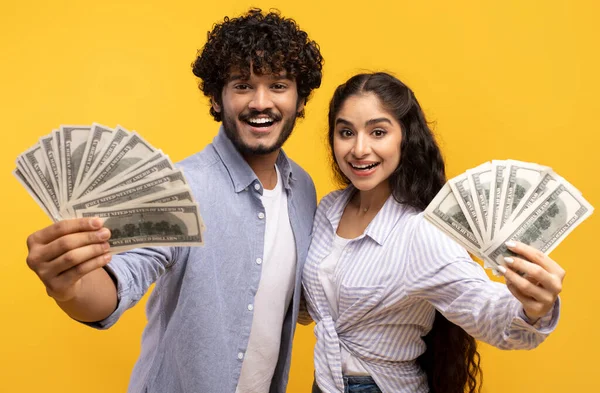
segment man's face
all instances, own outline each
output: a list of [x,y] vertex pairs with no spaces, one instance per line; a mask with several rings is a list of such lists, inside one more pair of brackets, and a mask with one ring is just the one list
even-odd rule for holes
[[227,135],[242,154],[263,155],[277,151],[289,137],[293,129],[297,115],[304,108],[304,100],[299,100],[296,82],[288,78],[286,73],[258,75],[251,72],[247,79],[238,72],[232,72],[222,91],[221,104],[216,103],[213,99],[213,108],[222,114],[223,127]]

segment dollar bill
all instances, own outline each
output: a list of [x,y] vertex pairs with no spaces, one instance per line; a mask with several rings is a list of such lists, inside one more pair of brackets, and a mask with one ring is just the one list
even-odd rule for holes
[[183,174],[180,170],[175,170],[158,177],[152,178],[132,184],[126,188],[120,188],[79,200],[67,207],[68,214],[74,216],[78,210],[83,210],[93,208],[100,208],[113,206],[127,203],[129,204],[140,198],[166,190],[180,189],[186,188],[187,183]]
[[12,172],[16,179],[21,183],[28,193],[34,200],[51,219],[55,222],[60,220],[60,216],[56,213],[51,211],[48,206],[44,203],[39,195],[35,191],[35,189],[29,181],[24,175],[19,168],[15,168]]
[[82,194],[81,190],[90,179],[94,177],[97,172],[98,168],[102,167],[117,150],[121,144],[128,140],[131,133],[127,130],[119,126],[117,126],[114,131],[110,140],[101,150],[91,168],[86,175],[80,182],[75,193],[78,198]]
[[40,138],[39,143],[43,153],[44,164],[49,171],[49,177],[58,199],[59,205],[62,205],[63,201],[61,183],[60,162],[55,154],[56,150],[54,144],[54,139],[51,133],[51,135]]
[[594,209],[582,196],[579,192],[566,184],[558,183],[547,193],[521,215],[521,220],[509,227],[505,228],[491,246],[484,251],[484,256],[487,260],[499,265],[504,264],[503,257],[515,255],[508,249],[504,243],[510,240],[515,240],[530,245],[546,254],[550,253],[568,234],[591,214]]
[[491,176],[492,180],[490,186],[489,212],[488,217],[486,235],[486,242],[488,242],[495,237],[497,225],[496,223],[499,217],[502,195],[502,187],[504,183],[505,173],[507,169],[507,165],[506,161],[494,160],[492,162],[492,171]]
[[75,187],[76,191],[82,180],[87,176],[101,151],[103,146],[107,144],[111,140],[114,133],[114,130],[108,127],[95,123],[93,123],[91,128],[82,158],[82,166],[77,175],[77,178],[75,182]]
[[480,255],[481,246],[471,228],[466,217],[461,208],[449,184],[447,182],[428,206],[424,212],[424,217],[435,225],[460,244],[475,255]]
[[551,170],[549,170],[543,173],[537,185],[531,188],[521,200],[517,206],[513,211],[508,221],[512,222],[516,221],[520,215],[528,208],[535,203],[536,200],[548,191],[552,189],[563,180]]
[[23,161],[26,167],[28,167],[30,173],[34,181],[37,182],[41,194],[45,197],[44,199],[54,205],[57,210],[60,209],[60,204],[57,193],[52,183],[51,178],[52,177],[51,172],[44,163],[44,153],[40,144],[37,144],[26,151],[22,156]]
[[472,198],[467,174],[465,173],[449,180],[448,182],[461,210],[462,210],[472,232],[475,236],[480,246],[483,243],[484,239],[478,217],[474,202]]
[[536,164],[512,160],[508,160],[508,167],[502,192],[502,199],[500,203],[500,207],[499,218],[496,223],[497,227],[496,230],[500,229],[508,222],[513,210],[514,210],[530,188],[534,187],[539,181],[544,171],[550,169]]
[[132,207],[95,209],[78,211],[78,217],[98,217],[103,220],[104,224],[111,232],[110,244],[112,253],[122,252],[133,248],[157,246],[197,246],[203,244],[200,216],[197,205],[184,203],[177,205],[165,205],[161,204]]
[[475,208],[478,219],[479,229],[483,241],[487,240],[488,213],[488,209],[490,194],[490,189],[492,181],[492,163],[487,162],[477,167],[466,171],[466,173],[471,193],[471,198]]
[[72,199],[77,174],[82,161],[83,155],[91,126],[61,126],[60,131],[60,137],[61,153],[63,158],[61,161],[62,166],[61,171],[63,178],[63,182],[65,189],[65,198],[67,202]]
[[176,168],[167,155],[166,157],[159,149],[146,160],[133,167],[132,169],[122,176],[114,177],[110,180],[95,188],[93,193],[98,193],[126,186],[130,184],[146,178],[158,176],[164,172],[172,171]]
[[132,166],[142,161],[156,150],[140,136],[134,132],[113,154],[102,167],[98,168],[92,177],[81,188],[79,198],[91,192],[97,187],[117,175],[126,173],[130,170]]
[[[136,201],[138,203],[141,205],[148,204],[159,204],[176,205],[182,202],[187,202],[194,203],[194,198],[190,188],[186,187],[186,188],[177,189],[173,190],[166,190],[159,193],[153,194],[143,197]],[[201,228],[202,232],[206,229],[203,221],[200,216]]]

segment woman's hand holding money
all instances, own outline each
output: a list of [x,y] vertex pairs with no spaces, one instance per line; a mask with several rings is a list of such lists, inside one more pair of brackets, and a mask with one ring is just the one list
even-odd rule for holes
[[507,247],[519,257],[505,257],[506,266],[499,269],[505,278],[507,287],[516,298],[522,303],[525,314],[532,324],[545,315],[551,310],[562,288],[562,284],[566,273],[562,267],[542,252],[528,245],[518,242],[506,242]]

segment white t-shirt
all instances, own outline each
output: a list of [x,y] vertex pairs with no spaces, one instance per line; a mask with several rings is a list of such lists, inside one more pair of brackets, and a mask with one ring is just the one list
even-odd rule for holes
[[[329,255],[325,257],[319,266],[319,279],[322,285],[330,308],[330,312],[333,319],[337,320],[339,312],[339,290],[338,283],[335,272],[336,267],[344,249],[351,239],[343,238],[334,233],[333,246]],[[369,375],[368,371],[364,368],[357,358],[352,355],[342,344],[340,346],[342,365],[342,371],[344,375],[360,376],[361,375]]]
[[248,346],[244,359],[236,393],[268,393],[279,355],[282,327],[285,316],[293,294],[297,256],[294,238],[288,214],[287,194],[283,188],[280,173],[276,166],[277,176],[277,186],[272,190],[263,189],[262,202],[265,209],[266,221],[264,252],[262,261],[255,261],[251,263],[262,263],[262,269],[260,282],[254,301],[253,310],[254,314]]

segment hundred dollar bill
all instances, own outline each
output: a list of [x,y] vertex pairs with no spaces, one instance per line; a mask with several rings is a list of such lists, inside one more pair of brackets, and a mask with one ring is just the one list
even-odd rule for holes
[[197,205],[183,203],[179,205],[167,205],[160,204],[118,208],[118,207],[78,211],[78,217],[98,217],[102,219],[105,225],[111,232],[110,244],[112,253],[122,252],[131,249],[143,247],[166,246],[198,246],[203,244],[200,216]]
[[62,218],[56,213],[51,211],[41,199],[39,195],[36,192],[34,187],[30,183],[20,170],[21,169],[17,168],[13,170],[13,174],[17,180],[18,180],[28,193],[34,200],[51,219],[55,222]]
[[509,220],[511,222],[516,221],[519,216],[528,208],[535,203],[537,199],[556,186],[562,178],[556,174],[551,169],[543,173],[537,185],[531,188],[521,200],[517,206],[513,211]]
[[99,155],[103,146],[107,144],[111,139],[114,133],[114,130],[108,127],[95,123],[93,123],[86,144],[82,160],[81,168],[78,172],[76,181],[75,182],[75,189],[76,191],[83,178],[85,179]]
[[62,183],[65,188],[66,201],[72,200],[75,182],[83,156],[83,153],[91,127],[89,126],[60,126],[61,148],[61,154],[63,155],[61,172],[63,177]]
[[[196,203],[190,188],[188,187],[185,188],[172,190],[166,190],[159,193],[149,195],[149,196],[141,198],[135,202],[143,205],[144,204],[159,204],[176,205],[182,202]],[[205,230],[205,226],[201,217],[200,218],[201,226],[201,230],[204,231]]]
[[103,166],[109,158],[113,156],[113,155],[120,145],[124,143],[128,139],[131,134],[129,131],[121,127],[117,126],[112,135],[112,137],[101,150],[95,160],[85,177],[80,182],[75,192],[76,197],[81,197],[81,189],[84,184],[90,180],[90,177],[94,177],[97,169]]
[[94,189],[118,174],[126,173],[134,166],[156,150],[140,136],[134,132],[125,143],[120,146],[106,162],[102,167],[98,168],[88,181],[79,188],[78,192],[80,197],[93,191]]
[[166,190],[180,189],[186,187],[187,183],[181,170],[175,170],[158,177],[147,179],[132,184],[126,188],[119,188],[76,201],[68,206],[66,210],[67,214],[74,216],[78,210],[83,210],[93,208],[100,208],[114,206],[120,204],[131,204],[137,199]]
[[42,149],[43,155],[44,163],[50,174],[49,177],[58,199],[59,205],[62,205],[63,201],[62,193],[61,188],[61,183],[60,162],[55,154],[54,138],[51,133],[51,135],[40,138],[39,143]]
[[428,206],[424,212],[424,217],[472,253],[479,256],[481,246],[473,232],[449,184],[447,182]]
[[517,207],[518,204],[530,188],[534,187],[539,182],[543,172],[550,168],[542,166],[536,164],[523,162],[512,160],[508,160],[508,169],[506,174],[501,203],[500,204],[500,209],[499,219],[496,223],[497,227],[496,230],[501,229],[507,222],[512,213],[513,209]]
[[62,153],[62,148],[60,144],[61,139],[60,134],[60,128],[52,131],[51,136],[52,134],[52,145],[54,156],[57,161],[57,166],[59,173],[59,179],[60,179],[58,187],[59,189],[59,193],[61,200],[61,207],[66,201],[66,194],[64,184],[62,181],[64,177],[62,173],[62,162],[63,158]]
[[500,205],[502,197],[502,187],[504,183],[505,174],[508,166],[506,161],[498,160],[492,160],[492,172],[491,176],[492,180],[490,186],[490,195],[488,213],[488,217],[486,235],[486,242],[488,242],[495,237],[497,225],[496,223],[499,218],[500,209]]
[[516,255],[507,249],[504,243],[510,240],[516,240],[532,246],[546,254],[550,253],[567,235],[593,212],[593,208],[582,196],[578,191],[565,184],[558,183],[548,192],[520,216],[519,222],[507,227],[501,231],[492,245],[484,251],[484,259],[498,265],[504,264],[503,257]]
[[44,153],[40,144],[37,144],[26,151],[22,156],[23,161],[31,174],[35,182],[37,183],[42,195],[45,195],[47,200],[58,210],[60,209],[60,204],[57,193],[53,186],[51,179],[51,172],[44,163]]
[[478,219],[479,227],[483,242],[487,240],[488,207],[490,195],[490,190],[492,179],[492,167],[491,163],[487,162],[477,167],[466,171],[466,173],[472,198]]
[[451,179],[448,182],[463,213],[471,229],[477,240],[479,245],[483,245],[484,238],[482,234],[479,219],[475,205],[471,195],[467,174],[464,173]]
[[114,177],[110,180],[106,182],[94,189],[94,194],[103,192],[126,186],[130,184],[141,180],[147,178],[158,176],[164,172],[167,172],[175,169],[174,165],[168,157],[160,150],[158,150],[147,159],[134,167],[123,176]]
[[138,204],[177,204],[181,202],[195,202],[190,188],[188,187],[171,190],[165,190],[158,193],[153,194],[142,197],[135,201],[137,205]]

